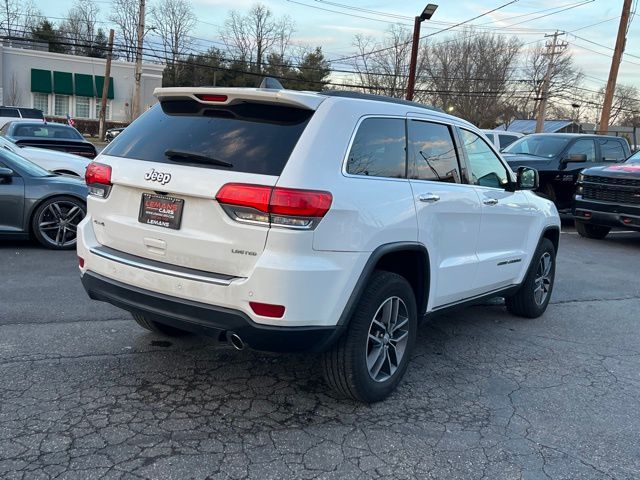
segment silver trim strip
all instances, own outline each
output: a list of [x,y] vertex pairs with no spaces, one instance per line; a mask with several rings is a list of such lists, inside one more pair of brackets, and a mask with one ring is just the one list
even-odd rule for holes
[[[166,268],[156,265],[158,262],[151,260],[146,261],[140,257],[136,257],[132,255],[123,254],[130,258],[125,258],[116,254],[106,251],[102,248],[90,248],[89,251],[94,255],[123,264],[129,266],[153,272],[180,278],[214,284],[226,286],[230,285],[233,281],[242,277],[219,277],[214,274],[210,274],[203,272],[203,274],[189,273],[185,267],[176,267],[185,270]],[[134,258],[140,258],[136,261]]]

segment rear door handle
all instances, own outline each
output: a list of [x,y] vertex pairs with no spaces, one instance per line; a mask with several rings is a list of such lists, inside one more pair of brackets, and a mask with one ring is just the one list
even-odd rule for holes
[[489,198],[491,199],[486,199],[482,202],[486,205],[492,206],[498,204],[498,200],[497,199]]
[[432,193],[427,193],[425,194],[419,195],[418,199],[422,202],[428,203],[432,203],[436,202],[440,200],[440,196],[437,195]]

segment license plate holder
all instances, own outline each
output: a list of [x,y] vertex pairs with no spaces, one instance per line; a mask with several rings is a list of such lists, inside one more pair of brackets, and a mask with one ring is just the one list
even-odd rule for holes
[[177,198],[163,195],[144,193],[142,195],[138,219],[140,223],[148,224],[176,230],[180,230],[182,213],[184,205],[184,199]]

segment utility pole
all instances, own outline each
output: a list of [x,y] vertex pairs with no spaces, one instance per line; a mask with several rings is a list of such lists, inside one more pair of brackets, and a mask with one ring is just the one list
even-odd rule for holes
[[547,43],[547,52],[543,55],[549,56],[549,60],[546,73],[543,80],[542,93],[539,101],[537,113],[536,129],[535,132],[540,134],[544,129],[544,121],[546,113],[547,102],[549,94],[549,85],[551,80],[551,76],[553,72],[555,56],[561,53],[569,45],[565,42],[558,44],[557,37],[565,34],[557,31],[551,35],[545,35],[545,37],[553,37],[552,43]]
[[139,15],[137,33],[137,39],[136,58],[134,78],[134,90],[132,110],[132,120],[134,120],[140,115],[141,101],[141,87],[142,65],[144,31],[145,15],[145,0],[139,0]]
[[105,71],[101,101],[101,106],[99,116],[99,140],[104,142],[105,136],[106,107],[110,80],[110,74],[113,50],[114,30],[110,29],[106,62]]
[[612,104],[620,63],[625,46],[631,6],[632,0],[624,0],[622,14],[620,20],[614,53],[612,59],[610,71],[606,88],[605,96],[603,104],[598,133],[605,134],[608,132],[608,126],[610,118]]

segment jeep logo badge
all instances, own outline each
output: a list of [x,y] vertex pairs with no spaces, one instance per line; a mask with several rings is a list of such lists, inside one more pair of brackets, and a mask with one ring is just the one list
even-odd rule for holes
[[144,176],[145,180],[159,182],[163,186],[171,180],[171,174],[167,173],[159,172],[152,168],[151,171],[147,172]]

